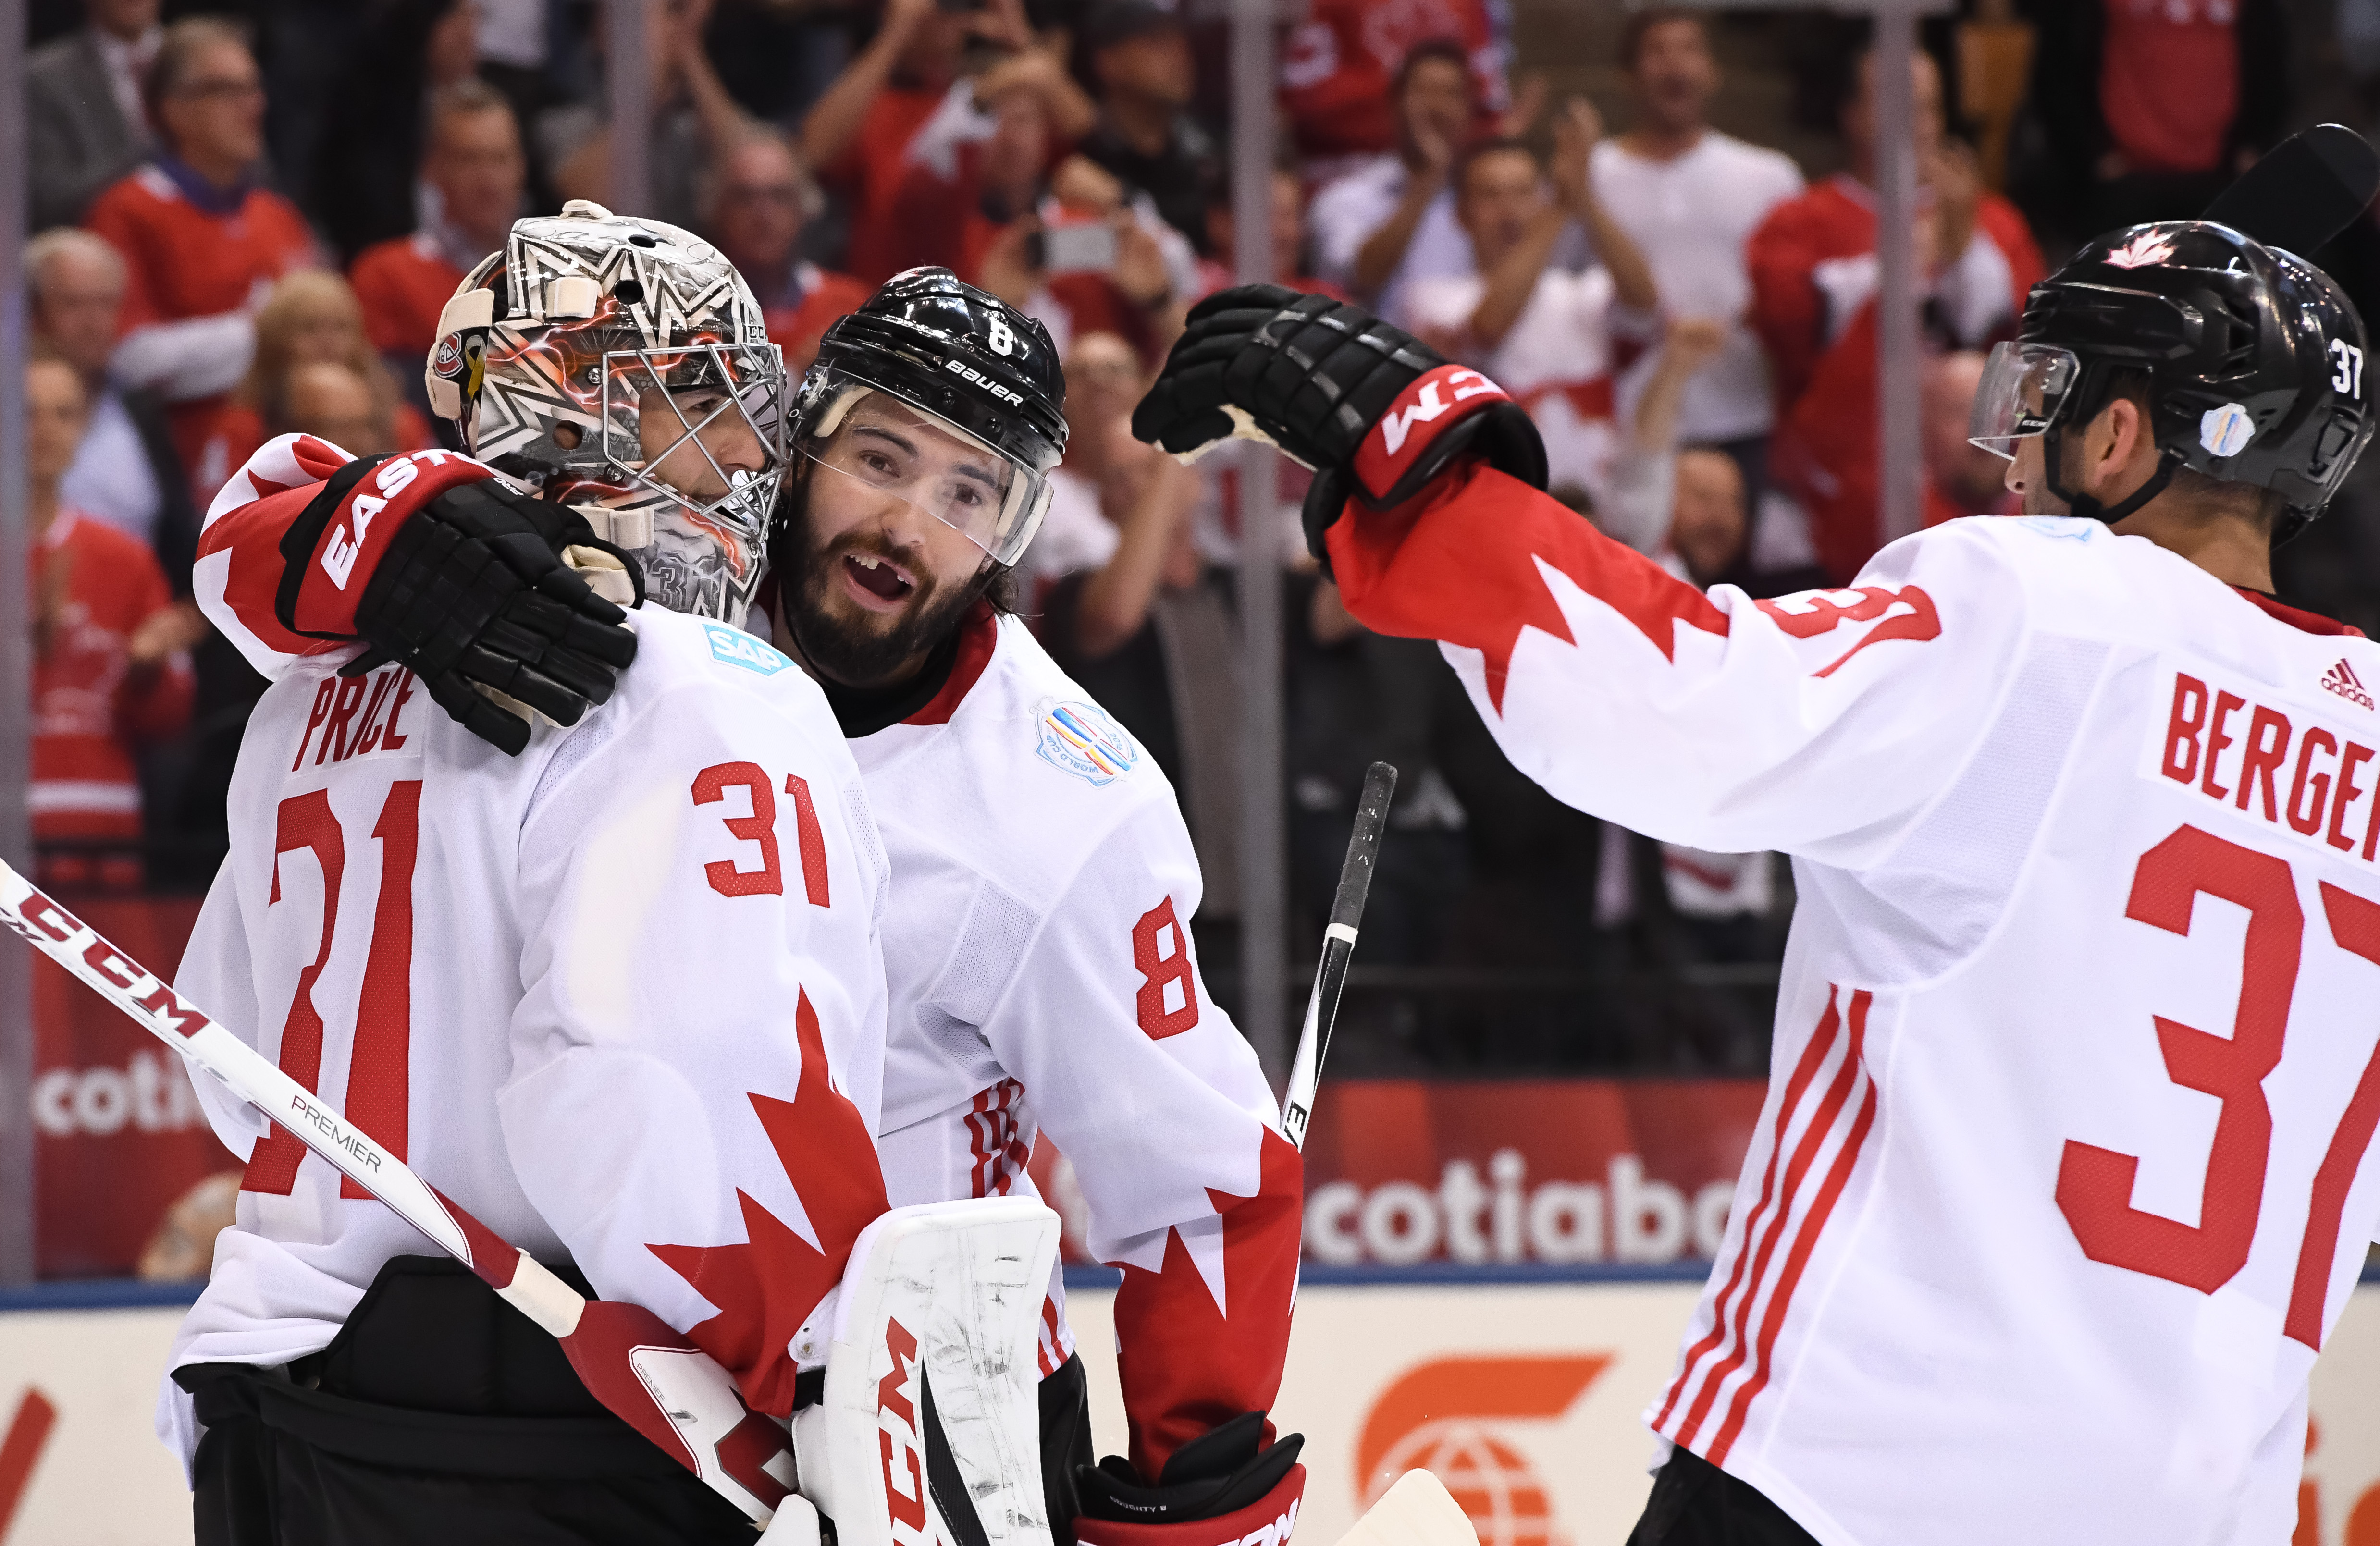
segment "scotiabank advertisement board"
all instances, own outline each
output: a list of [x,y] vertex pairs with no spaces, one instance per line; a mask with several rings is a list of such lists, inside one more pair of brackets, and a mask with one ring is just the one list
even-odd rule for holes
[[[1331,1081],[1319,1102],[1305,1153],[1305,1252],[1309,1262],[1330,1266],[1375,1266],[1619,1263],[1648,1266],[1714,1258],[1724,1231],[1733,1186],[1760,1109],[1764,1086],[1759,1081],[1644,1079],[1465,1081]],[[1037,1145],[1031,1168],[1044,1194],[1066,1220],[1066,1258],[1087,1264],[1081,1195],[1065,1163],[1046,1141]]]
[[[1481,1546],[1615,1546],[1625,1539],[1650,1487],[1645,1467],[1653,1447],[1638,1414],[1669,1375],[1698,1286],[1635,1282],[1410,1286],[1307,1285],[1301,1294],[1276,1419],[1305,1436],[1308,1482],[1294,1546],[1332,1546],[1397,1473],[1417,1466],[1438,1473],[1475,1521]],[[169,1546],[192,1540],[190,1506],[178,1464],[151,1433],[151,1416],[178,1309],[0,1313],[0,1546]],[[2380,1546],[2380,1286],[2356,1292],[2314,1368],[2301,1516],[2289,1546]],[[1099,1453],[1121,1453],[1124,1428],[1115,1383],[1110,1292],[1074,1291],[1068,1308],[1088,1372]]]

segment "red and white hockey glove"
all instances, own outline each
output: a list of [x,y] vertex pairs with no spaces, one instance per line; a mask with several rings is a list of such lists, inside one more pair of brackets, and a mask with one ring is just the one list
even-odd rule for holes
[[600,597],[556,555],[570,546],[601,550],[619,560],[639,601],[643,582],[632,560],[596,537],[582,514],[532,496],[476,461],[440,451],[354,460],[334,475],[282,537],[283,573],[273,609],[283,626],[309,637],[365,642],[372,647],[342,672],[354,675],[391,659],[410,668],[450,718],[513,755],[526,747],[530,725],[479,690],[492,689],[565,726],[611,696],[617,674],[634,659],[636,640],[620,608]]
[[1166,1462],[1156,1487],[1145,1485],[1123,1456],[1109,1456],[1099,1467],[1082,1467],[1075,1471],[1082,1510],[1074,1523],[1077,1546],[1288,1546],[1305,1480],[1305,1469],[1296,1462],[1304,1436],[1291,1433],[1262,1448],[1265,1413],[1249,1411],[1185,1443]]
[[1450,363],[1414,337],[1354,306],[1271,285],[1249,285],[1219,292],[1191,309],[1185,332],[1132,418],[1135,437],[1191,458],[1234,436],[1269,441],[1317,473],[1302,510],[1308,548],[1328,566],[1323,536],[1353,496],[1373,509],[1389,509],[1412,497],[1459,456],[1470,454],[1541,490],[1548,472],[1542,440],[1524,412],[1482,373]]

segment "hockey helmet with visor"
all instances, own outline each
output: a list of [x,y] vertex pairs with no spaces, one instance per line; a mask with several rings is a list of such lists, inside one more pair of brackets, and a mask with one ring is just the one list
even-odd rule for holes
[[[1014,566],[1038,530],[1051,498],[1050,477],[1062,456],[1068,430],[1062,414],[1064,383],[1050,335],[1038,321],[939,268],[910,270],[887,282],[862,308],[830,326],[798,394],[794,444],[807,477],[853,479],[880,498],[897,499],[965,537],[993,565]],[[929,432],[911,438],[876,414],[854,418],[854,410],[879,393],[900,406],[896,417]]]
[[[2265,247],[2232,228],[2203,220],[2141,224],[2099,237],[2031,292],[2015,339],[1995,346],[1971,409],[1970,438],[1980,448],[2011,459],[2023,438],[2042,438],[2046,485],[2077,514],[2114,523],[2149,501],[2185,466],[2217,481],[2251,484],[2281,494],[2285,509],[2275,540],[2285,540],[2321,512],[2360,454],[2374,425],[2363,379],[2364,329],[2351,303],[2329,277],[2288,251]],[[2094,417],[2126,381],[2145,381],[2150,430],[2162,454],[2156,471],[2131,494],[2108,505],[2062,485],[2062,436]]]

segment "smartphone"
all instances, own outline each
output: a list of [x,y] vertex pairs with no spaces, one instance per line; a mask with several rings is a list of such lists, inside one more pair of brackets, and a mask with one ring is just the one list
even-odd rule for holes
[[1114,228],[1101,222],[1052,225],[1042,234],[1043,262],[1039,266],[1051,272],[1112,272],[1117,260],[1118,241]]

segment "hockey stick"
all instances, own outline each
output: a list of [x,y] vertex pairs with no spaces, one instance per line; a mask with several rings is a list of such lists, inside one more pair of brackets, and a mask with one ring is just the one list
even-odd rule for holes
[[2380,158],[2360,134],[2338,124],[2322,124],[2299,132],[2261,157],[2211,202],[2201,218],[2229,226],[2265,245],[2283,248],[2308,260],[2371,206],[2375,192],[2380,192]]
[[1469,1517],[1433,1472],[1417,1468],[1405,1471],[1339,1541],[1338,1546],[1478,1546],[1478,1538]]
[[508,1302],[556,1338],[591,1394],[754,1520],[764,1524],[796,1484],[792,1442],[783,1427],[746,1407],[728,1371],[647,1310],[622,1302],[586,1299],[525,1252],[507,1243],[237,1036],[179,996],[171,987],[0,861],[0,921],[298,1140],[468,1267]]
[[1293,1063],[1281,1117],[1284,1135],[1302,1153],[1318,1081],[1376,864],[1387,814],[1398,775],[1395,767],[1377,760],[1368,767],[1341,876],[1335,893],[1319,962]]

